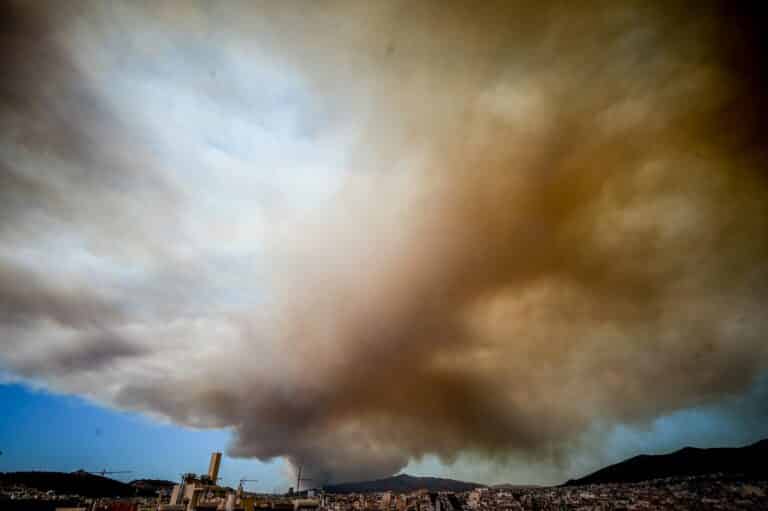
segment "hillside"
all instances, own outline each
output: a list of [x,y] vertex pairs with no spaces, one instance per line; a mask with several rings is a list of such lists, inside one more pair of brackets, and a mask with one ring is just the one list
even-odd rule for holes
[[143,493],[150,494],[154,494],[158,491],[170,491],[176,483],[168,480],[148,479],[139,479],[128,482],[128,484]]
[[401,492],[409,492],[421,489],[432,491],[466,491],[485,486],[475,483],[432,477],[416,477],[405,474],[371,481],[353,482],[324,486],[325,491],[332,493],[362,493],[386,491]]
[[64,473],[60,472],[30,471],[32,472],[16,472],[0,473],[0,485],[22,485],[29,488],[33,488],[43,491],[53,490],[58,494],[67,494],[91,497],[122,497],[133,496],[137,494],[136,488],[119,481],[83,472]]
[[751,478],[768,479],[768,465],[765,461],[768,457],[768,438],[748,446],[737,448],[711,448],[705,449],[686,447],[670,454],[656,455],[640,455],[599,470],[582,478],[569,480],[564,485],[578,485],[643,481],[652,479],[720,473],[731,475],[743,475]]

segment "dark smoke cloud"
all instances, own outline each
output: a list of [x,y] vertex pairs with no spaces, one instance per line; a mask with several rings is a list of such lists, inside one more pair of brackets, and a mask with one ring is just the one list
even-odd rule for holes
[[[590,2],[584,5],[393,1],[374,3],[113,4],[78,3],[54,13],[15,8],[2,59],[13,79],[3,84],[2,123],[21,130],[3,139],[4,218],[2,272],[4,362],[14,372],[64,390],[198,427],[233,427],[232,455],[267,459],[281,456],[306,467],[317,482],[389,475],[427,454],[450,462],[467,453],[486,459],[562,462],[577,454],[596,425],[641,424],[663,415],[745,394],[768,365],[763,308],[768,281],[768,179],[761,135],[765,129],[759,13],[716,4]],[[49,242],[74,255],[65,272],[30,261],[24,256]],[[320,197],[301,195],[318,177],[339,185]],[[53,220],[18,228],[38,203]],[[23,264],[35,266],[35,280],[12,282]],[[52,292],[44,276],[81,293]],[[295,180],[269,168],[284,160]],[[107,370],[111,385],[92,385]],[[311,167],[321,159],[339,172]],[[248,137],[263,129],[270,143]],[[169,92],[162,103],[152,103],[158,90]],[[179,123],[176,110],[187,112],[189,122]],[[113,88],[145,94],[138,100]],[[272,160],[270,144],[284,150]]]
[[[6,238],[27,239],[38,231],[61,228],[86,238],[89,243],[100,243],[102,239],[114,246],[128,241],[142,250],[155,250],[155,229],[135,220],[139,208],[146,215],[146,204],[162,202],[163,211],[152,220],[157,223],[172,224],[174,196],[163,176],[152,169],[155,162],[144,137],[121,119],[88,82],[87,73],[67,51],[62,43],[67,23],[87,5],[54,6],[11,1],[3,3],[0,65],[6,71],[0,86],[0,127],[3,133],[0,173],[0,229]],[[117,229],[123,236],[114,236]]]
[[43,373],[66,374],[83,371],[103,371],[121,358],[136,357],[144,353],[141,348],[117,336],[110,336],[107,332],[97,335],[90,335],[75,339],[69,339],[67,343],[59,348],[50,347],[46,356],[42,361],[37,357],[30,357],[30,360],[15,360],[12,354],[11,358],[13,365],[20,374],[38,375]]
[[41,319],[48,319],[69,327],[78,328],[112,322],[120,318],[120,312],[116,305],[111,303],[108,298],[95,295],[86,287],[69,287],[44,280],[44,276],[38,275],[20,266],[7,263],[0,267],[0,319],[4,325],[14,324],[20,326]]

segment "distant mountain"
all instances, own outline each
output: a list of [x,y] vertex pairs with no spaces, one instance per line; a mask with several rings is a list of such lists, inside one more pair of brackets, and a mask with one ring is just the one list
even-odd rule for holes
[[701,475],[719,473],[731,475],[740,475],[761,479],[768,479],[768,438],[754,444],[738,448],[711,448],[705,449],[686,447],[673,453],[661,455],[639,455],[616,464],[608,466],[582,478],[569,480],[564,485],[578,485],[625,482],[635,482],[668,477]]
[[325,491],[331,493],[363,493],[389,491],[398,492],[409,492],[424,489],[431,491],[452,491],[459,492],[466,491],[485,486],[480,484],[449,479],[430,477],[417,477],[406,474],[370,481],[344,483],[325,486]]
[[36,471],[30,472],[16,472],[0,473],[0,485],[22,485],[28,488],[32,488],[42,491],[52,490],[58,494],[68,494],[89,497],[125,497],[137,495],[137,489],[127,484],[108,478],[80,471],[71,473]]

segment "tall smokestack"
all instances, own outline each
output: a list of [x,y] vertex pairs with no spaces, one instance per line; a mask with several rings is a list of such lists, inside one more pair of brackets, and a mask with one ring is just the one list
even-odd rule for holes
[[218,478],[218,474],[221,460],[222,454],[221,452],[213,452],[211,455],[208,473],[208,477],[212,480],[214,484]]

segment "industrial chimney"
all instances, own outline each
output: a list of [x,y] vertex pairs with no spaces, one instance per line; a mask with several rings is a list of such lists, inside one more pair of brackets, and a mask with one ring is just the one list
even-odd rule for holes
[[208,473],[208,476],[215,485],[218,478],[218,474],[220,466],[222,454],[221,452],[213,452],[211,455]]

